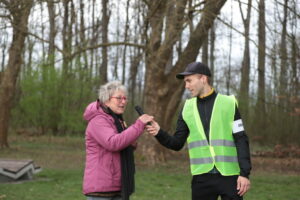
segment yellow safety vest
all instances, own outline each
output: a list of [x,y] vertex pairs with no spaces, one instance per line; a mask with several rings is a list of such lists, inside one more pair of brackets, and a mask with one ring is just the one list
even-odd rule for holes
[[197,96],[186,101],[182,112],[183,118],[189,129],[190,134],[187,140],[188,144],[191,170],[192,176],[209,172],[215,166],[221,174],[225,176],[234,175],[238,175],[240,172],[237,156],[237,152],[232,133],[232,129],[234,118],[236,100],[234,96],[229,96],[218,94],[215,100],[210,121],[210,140],[209,144],[205,134],[198,110],[197,105]]

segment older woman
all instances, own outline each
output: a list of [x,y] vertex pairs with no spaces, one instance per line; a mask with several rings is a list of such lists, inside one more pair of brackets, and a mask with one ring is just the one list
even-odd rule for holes
[[146,124],[154,119],[153,117],[145,114],[139,117],[132,125],[127,128],[122,117],[126,107],[127,101],[127,91],[125,87],[118,82],[110,82],[100,87],[98,101],[92,103],[88,105],[84,113],[84,119],[88,121],[88,124],[86,130],[86,159],[83,184],[83,192],[87,197],[88,200],[127,200],[134,189],[134,174],[133,145],[137,139],[142,133]]

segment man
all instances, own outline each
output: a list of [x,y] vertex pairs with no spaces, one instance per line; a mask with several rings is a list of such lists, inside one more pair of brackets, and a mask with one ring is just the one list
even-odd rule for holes
[[212,87],[210,83],[211,72],[205,64],[198,62],[193,62],[186,67],[185,71],[176,75],[177,79],[184,79],[185,83],[185,88],[191,92],[192,98],[187,100],[178,118],[176,131],[173,136],[162,130],[156,121],[146,127],[147,131],[157,139],[163,146],[177,151],[181,149],[187,140],[189,152],[191,172],[193,176],[192,181],[192,200],[217,200],[219,195],[224,200],[241,200],[243,195],[249,190],[250,186],[249,176],[251,168],[250,156],[248,138],[245,132],[240,114],[238,110],[236,100],[233,96],[229,96],[218,94]]

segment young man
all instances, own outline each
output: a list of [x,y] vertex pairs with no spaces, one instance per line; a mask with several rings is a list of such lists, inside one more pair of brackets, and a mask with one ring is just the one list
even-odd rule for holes
[[184,79],[185,83],[185,88],[191,92],[192,98],[186,101],[182,111],[179,115],[175,134],[172,136],[161,129],[158,123],[154,122],[146,127],[147,131],[157,139],[163,146],[177,151],[181,149],[187,140],[189,152],[191,172],[193,176],[192,183],[192,200],[217,200],[219,195],[224,200],[241,200],[243,195],[249,190],[250,186],[249,176],[251,168],[250,153],[249,149],[248,138],[245,132],[240,114],[238,110],[236,100],[234,96],[228,96],[219,94],[214,90],[210,84],[210,79],[211,73],[209,69],[205,64],[198,62],[193,62],[186,67],[185,71],[176,75],[177,79]]

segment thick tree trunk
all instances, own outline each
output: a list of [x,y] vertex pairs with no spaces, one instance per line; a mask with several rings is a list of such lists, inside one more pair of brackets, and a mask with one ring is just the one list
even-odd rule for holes
[[[135,105],[136,99],[136,93],[137,95],[135,88],[136,90],[136,81],[138,70],[139,64],[140,66],[140,61],[141,61],[143,56],[142,53],[143,52],[138,51],[136,54],[132,56],[131,61],[130,71],[129,84],[129,94],[131,95],[130,98],[132,105]],[[137,100],[139,100],[138,98]]]
[[27,29],[28,19],[33,2],[32,0],[21,0],[19,1],[13,1],[6,5],[9,10],[11,17],[12,15],[13,37],[12,42],[9,51],[9,59],[0,84],[0,148],[8,147],[8,143],[7,139],[11,108],[15,91],[16,81],[18,77],[23,60],[22,55],[25,40],[27,33]]
[[[226,0],[213,0],[207,1],[204,6],[202,16],[194,31],[190,35],[189,42],[184,50],[180,55],[176,63],[168,74],[165,73],[165,69],[172,54],[174,44],[180,40],[180,34],[183,28],[184,11],[187,1],[168,1],[168,5],[165,0],[155,4],[150,11],[151,15],[150,22],[152,34],[150,36],[147,48],[146,62],[146,66],[144,99],[144,106],[147,113],[153,114],[163,129],[170,130],[171,122],[180,103],[184,89],[183,85],[183,81],[176,80],[175,75],[183,70],[188,63],[195,61],[201,46],[207,36],[208,32],[212,25],[214,20],[219,13]],[[171,5],[177,5],[173,15],[172,23],[166,28],[164,41],[162,41],[161,35],[163,28],[164,10]],[[145,148],[145,153],[148,153],[147,157],[153,164],[164,157],[151,141]]]

